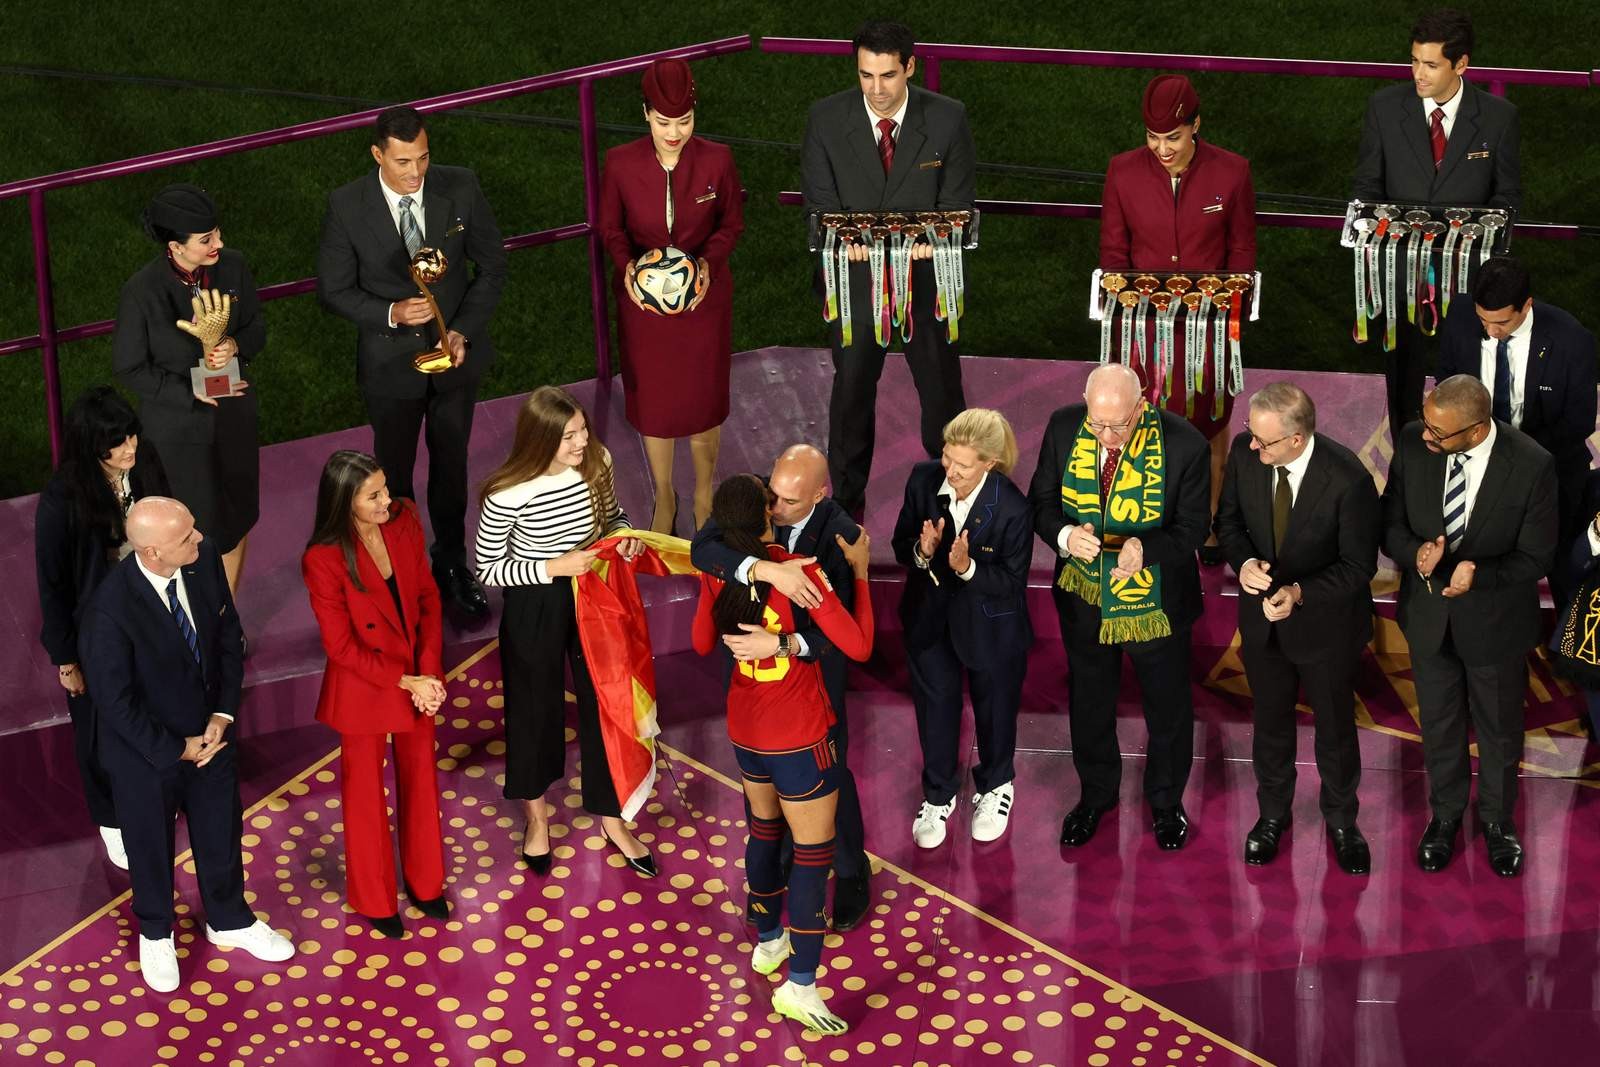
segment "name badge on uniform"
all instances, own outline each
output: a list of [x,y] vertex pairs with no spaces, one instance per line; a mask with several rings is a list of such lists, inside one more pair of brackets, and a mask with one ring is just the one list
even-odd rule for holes
[[1212,204],[1202,208],[1202,213],[1217,213],[1224,210],[1225,205],[1221,204]]
[[716,199],[717,195],[715,190],[708,187],[708,191],[704,194],[695,198],[693,202],[697,204],[707,203]]
[[943,164],[942,160],[936,159],[929,161],[920,163],[917,169],[929,169],[940,168]]
[[1469,160],[1478,159],[1486,159],[1490,157],[1490,152],[1486,150],[1485,151],[1469,152],[1465,158]]
[[454,226],[447,230],[444,236],[449,237],[464,231],[464,224],[458,220]]

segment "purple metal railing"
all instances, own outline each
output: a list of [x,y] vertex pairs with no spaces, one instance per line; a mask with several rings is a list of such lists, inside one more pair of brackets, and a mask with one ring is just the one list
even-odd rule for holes
[[[929,43],[917,43],[916,54],[926,88],[939,91],[942,60],[1032,63],[1058,65],[1204,71],[1326,77],[1409,78],[1409,64],[1354,61],[1339,61],[1191,55]],[[1503,95],[1508,84],[1572,87],[1587,87],[1600,83],[1600,71],[1570,71],[1481,67],[1471,67],[1470,74],[1476,80],[1486,81],[1492,94]],[[836,55],[849,55],[849,40],[768,37],[761,40],[759,50],[772,53]]]
[[[1089,219],[1100,218],[1101,204],[994,200],[978,199],[974,204],[983,214]],[[1256,218],[1258,225],[1285,228],[1340,229],[1344,220],[1344,215],[1257,211]],[[1513,228],[1516,236],[1541,239],[1574,240],[1583,235],[1578,225],[1534,223],[1519,223]],[[803,204],[803,195],[797,191],[783,191],[778,194],[778,204],[785,206],[799,206]]]
[[[0,200],[27,196],[33,237],[39,333],[0,342],[0,355],[40,348],[46,388],[47,416],[53,462],[59,460],[62,442],[62,419],[58,349],[61,343],[107,334],[115,327],[112,319],[58,329],[55,322],[48,233],[44,196],[48,191],[291,142],[322,137],[371,124],[381,109],[370,109],[346,115],[23,180],[0,185]],[[584,221],[511,237],[505,241],[508,251],[587,236],[589,248],[592,315],[596,341],[596,376],[610,378],[610,335],[606,305],[604,259],[598,231],[599,181],[594,81],[641,70],[660,58],[699,59],[751,49],[750,35],[740,35],[623,59],[605,62],[415,101],[410,105],[425,113],[451,110],[574,85],[578,86],[584,185]],[[262,287],[258,292],[263,301],[298,295],[315,290],[314,277]]]

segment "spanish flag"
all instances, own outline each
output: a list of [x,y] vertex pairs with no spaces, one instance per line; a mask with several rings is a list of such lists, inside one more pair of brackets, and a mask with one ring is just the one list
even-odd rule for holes
[[[595,692],[609,769],[624,819],[633,820],[650,795],[656,778],[655,738],[659,732],[652,648],[644,608],[637,586],[637,573],[660,576],[697,573],[689,561],[689,541],[648,531],[625,530],[593,545],[600,552],[590,570],[574,581],[577,626]],[[646,546],[632,561],[622,559],[619,544],[634,537]]]

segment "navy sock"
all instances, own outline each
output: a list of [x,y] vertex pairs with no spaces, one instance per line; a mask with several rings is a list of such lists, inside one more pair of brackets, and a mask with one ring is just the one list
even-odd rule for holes
[[795,862],[789,877],[789,923],[794,954],[789,971],[789,979],[799,984],[811,984],[819,965],[823,939],[827,929],[824,907],[827,878],[833,863],[835,846],[833,838],[814,844],[795,843]]
[[785,889],[781,881],[780,850],[786,825],[783,819],[763,819],[752,815],[749,821],[750,830],[746,847],[746,877],[749,887],[748,908],[763,941],[776,937],[781,928]]

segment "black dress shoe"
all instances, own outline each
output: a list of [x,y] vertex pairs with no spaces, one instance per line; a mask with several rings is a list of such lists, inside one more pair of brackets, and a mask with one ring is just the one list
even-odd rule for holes
[[1082,800],[1065,817],[1062,826],[1060,840],[1062,845],[1070,847],[1080,847],[1088,843],[1096,832],[1102,816],[1114,808],[1115,804],[1098,805]]
[[1219,545],[1203,545],[1199,551],[1199,561],[1204,565],[1214,567],[1223,565],[1225,561],[1224,549]]
[[551,868],[552,858],[552,853],[548,845],[545,851],[541,853],[529,853],[526,849],[527,832],[525,828],[523,849],[520,854],[522,862],[536,874],[542,876],[547,874]]
[[1358,827],[1352,825],[1347,827],[1328,827],[1328,834],[1333,846],[1339,867],[1347,874],[1356,875],[1367,875],[1371,868],[1370,850],[1366,840]]
[[405,934],[405,929],[398,914],[385,917],[366,917],[370,925],[386,938],[397,939],[403,938]]
[[643,857],[629,857],[618,843],[610,838],[603,828],[602,835],[608,843],[622,855],[627,865],[643,877],[652,878],[656,877],[659,872],[652,853],[648,849]]
[[459,610],[475,620],[481,621],[490,615],[490,607],[486,594],[472,571],[464,566],[455,566],[450,569],[448,576],[450,587],[448,595]]
[[450,905],[446,897],[442,893],[433,899],[419,900],[413,894],[412,899],[413,905],[426,916],[433,919],[441,921],[447,920],[450,915]]
[[1456,838],[1460,830],[1461,822],[1459,818],[1442,820],[1436,816],[1430,820],[1419,843],[1417,857],[1420,868],[1429,873],[1441,871],[1448,865],[1453,857]]
[[1164,850],[1177,850],[1183,848],[1187,840],[1190,826],[1186,813],[1181,803],[1172,807],[1164,808],[1152,808],[1152,826],[1158,846]]
[[1264,816],[1259,818],[1246,836],[1244,852],[1245,863],[1255,866],[1261,866],[1271,862],[1278,855],[1280,839],[1290,825],[1290,819],[1269,818]]
[[868,913],[871,897],[869,875],[852,878],[837,877],[833,897],[832,926],[836,932],[846,932],[858,926]]
[[1485,823],[1484,834],[1490,866],[1496,874],[1505,877],[1516,877],[1520,874],[1524,852],[1522,844],[1516,835],[1514,824],[1509,821],[1501,823]]

